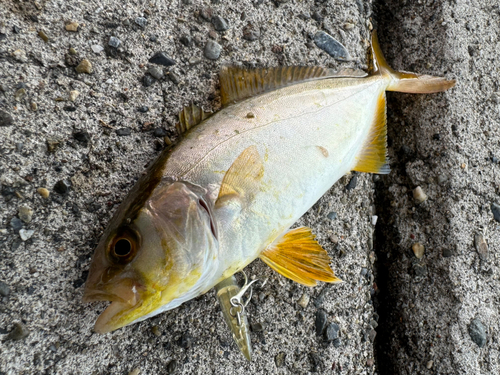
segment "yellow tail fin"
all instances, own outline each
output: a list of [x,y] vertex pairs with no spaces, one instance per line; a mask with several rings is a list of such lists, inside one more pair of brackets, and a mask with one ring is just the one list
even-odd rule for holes
[[394,70],[389,66],[382,53],[375,30],[372,34],[372,53],[374,74],[379,74],[391,78],[391,82],[386,89],[388,91],[395,91],[407,93],[432,93],[445,91],[454,86],[455,84],[455,80],[447,80],[446,78],[427,75],[419,75],[414,73],[404,72],[398,72]]

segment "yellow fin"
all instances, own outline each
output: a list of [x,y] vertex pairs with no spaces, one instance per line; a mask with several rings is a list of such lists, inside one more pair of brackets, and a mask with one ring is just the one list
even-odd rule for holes
[[386,90],[389,91],[395,91],[409,93],[432,93],[445,91],[454,86],[455,84],[455,80],[448,80],[444,77],[440,77],[427,75],[422,75],[406,72],[397,72],[390,67],[384,57],[375,31],[373,31],[371,43],[372,47],[371,51],[372,55],[372,74],[380,74],[383,76],[390,77],[391,81]]
[[387,162],[387,137],[386,114],[386,102],[385,93],[382,93],[378,99],[375,115],[370,131],[369,135],[360,153],[357,157],[357,163],[353,170],[360,172],[376,173],[381,174],[387,174],[391,171]]
[[179,118],[179,122],[180,123],[176,124],[178,134],[181,135],[188,131],[191,128],[197,125],[207,118],[213,114],[209,112],[206,112],[201,108],[193,104],[185,107],[180,111],[178,116]]
[[264,173],[264,168],[262,159],[259,154],[256,146],[248,146],[238,157],[233,163],[224,176],[216,203],[216,206],[220,206],[221,204],[229,199],[238,198],[244,202],[248,203],[253,197],[257,190]]
[[316,280],[333,283],[342,281],[336,277],[329,265],[330,259],[327,253],[317,242],[309,227],[300,227],[289,231],[276,242],[272,244],[261,253],[260,258],[270,267],[282,275],[301,284],[308,286],[312,286],[316,285]]
[[336,72],[330,69],[314,66],[307,67],[303,66],[275,67],[268,68],[246,69],[238,67],[224,66],[220,73],[221,99],[222,107],[232,103],[267,92],[294,84],[310,80],[316,79],[338,77],[359,77],[367,75],[363,72],[358,70],[347,70]]

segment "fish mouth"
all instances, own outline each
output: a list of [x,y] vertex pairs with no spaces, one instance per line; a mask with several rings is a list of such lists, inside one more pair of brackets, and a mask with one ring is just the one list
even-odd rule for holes
[[87,286],[82,298],[83,302],[104,301],[110,301],[111,303],[99,316],[95,324],[94,331],[98,333],[107,333],[122,327],[130,323],[129,319],[125,319],[127,315],[138,307],[142,300],[140,291],[141,289],[136,283],[129,279],[124,279],[121,283],[107,286]]

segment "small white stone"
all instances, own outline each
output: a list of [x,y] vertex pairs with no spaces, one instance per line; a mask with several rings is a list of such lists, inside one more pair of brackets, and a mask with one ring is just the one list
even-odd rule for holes
[[310,300],[310,296],[306,293],[304,293],[300,298],[298,302],[298,303],[301,307],[305,309],[307,306]]
[[92,45],[91,48],[94,53],[98,54],[104,50],[104,47],[103,47],[99,45]]
[[12,54],[15,59],[22,62],[27,62],[28,60],[26,54],[27,53],[23,50],[19,49],[13,52],[13,54]]
[[21,237],[22,241],[26,241],[33,236],[34,232],[34,230],[30,230],[22,229],[19,231],[20,239]]
[[431,360],[427,362],[427,366],[426,364],[427,369],[431,369],[433,366],[433,360]]
[[415,255],[418,259],[421,259],[423,256],[425,251],[425,247],[421,244],[417,242],[412,247],[412,249]]
[[413,191],[413,196],[415,200],[417,203],[421,203],[425,201],[428,197],[420,186],[417,186]]
[[375,226],[378,220],[378,216],[377,215],[373,215],[372,218],[372,225]]
[[76,98],[79,96],[80,92],[76,90],[72,90],[71,92],[70,90],[69,96],[69,100],[73,102],[75,102]]

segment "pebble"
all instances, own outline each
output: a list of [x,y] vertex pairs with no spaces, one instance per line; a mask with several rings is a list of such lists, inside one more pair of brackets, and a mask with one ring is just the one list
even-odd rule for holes
[[303,294],[298,301],[298,303],[301,307],[305,309],[307,307],[310,300],[310,297],[307,293],[303,293]]
[[8,113],[4,111],[0,110],[0,127],[3,127],[10,126],[13,124],[13,120],[12,116]]
[[204,54],[206,58],[213,60],[217,60],[220,56],[222,49],[221,45],[216,42],[212,40],[208,40],[205,46],[204,50]]
[[22,229],[24,224],[23,223],[21,219],[18,218],[14,218],[10,221],[10,225],[12,229],[16,232],[17,232]]
[[151,86],[152,85],[156,82],[156,79],[150,75],[148,74],[144,75],[144,76],[142,81],[144,86],[147,87]]
[[136,368],[132,370],[127,374],[130,375],[139,375],[140,373],[140,369],[138,368]]
[[366,364],[368,367],[372,367],[374,364],[375,363],[374,358],[369,358],[366,360]]
[[192,38],[188,35],[182,35],[179,40],[184,46],[189,47],[192,45]]
[[121,42],[122,41],[114,36],[111,36],[108,42],[108,45],[114,48],[118,48],[120,46]]
[[154,64],[166,66],[168,67],[176,64],[176,62],[168,56],[166,52],[162,51],[160,51],[156,53],[149,59],[149,62]]
[[373,329],[372,329],[367,332],[368,337],[371,342],[374,342],[375,338],[377,334],[377,332]]
[[26,57],[26,53],[24,50],[18,49],[13,52],[12,55],[15,59],[21,62],[27,62],[28,60],[27,55]]
[[212,16],[211,22],[213,25],[215,30],[218,31],[224,31],[228,29],[229,27],[228,21],[225,19],[219,16],[214,16],[213,18]]
[[156,325],[151,328],[151,332],[157,337],[160,337],[162,333],[161,332],[161,331],[157,325]]
[[187,349],[191,347],[193,342],[193,339],[191,335],[187,332],[183,334],[180,341],[180,346],[185,349]]
[[131,134],[131,129],[129,128],[121,128],[116,130],[116,134],[119,136],[127,136]]
[[77,32],[79,27],[79,23],[77,22],[70,22],[65,25],[66,30],[68,31]]
[[213,10],[209,7],[203,7],[199,12],[200,15],[205,21],[210,22],[212,18]]
[[38,30],[38,35],[46,44],[49,40],[49,38],[44,31],[40,30],[39,32]]
[[480,320],[476,318],[476,319],[472,320],[471,324],[469,326],[469,334],[473,342],[475,342],[480,348],[485,346],[487,339],[486,333],[486,329],[484,325]]
[[492,203],[491,206],[491,210],[493,214],[494,218],[497,222],[500,222],[500,205],[496,203]]
[[243,29],[243,39],[247,40],[248,41],[254,41],[260,38],[261,33],[260,30],[259,26],[251,22],[249,22]]
[[173,359],[168,363],[166,367],[167,371],[168,374],[172,374],[176,371],[178,366],[177,365],[177,360]]
[[26,223],[30,223],[32,219],[33,215],[33,211],[30,207],[26,205],[23,205],[19,207],[18,211],[18,215],[21,220]]
[[342,343],[341,339],[337,337],[337,339],[336,337],[333,341],[333,345],[335,348],[339,348],[342,344]]
[[26,326],[23,323],[19,322],[15,322],[13,328],[5,338],[4,340],[20,340],[26,338],[29,334],[30,333]]
[[76,68],[76,72],[79,73],[84,73],[88,74],[92,73],[92,65],[90,61],[86,59],[83,59],[78,65]]
[[104,50],[104,47],[103,47],[99,45],[92,45],[91,48],[94,53],[98,54]]
[[17,90],[14,95],[15,99],[19,101],[20,100],[24,97],[26,93],[26,89],[25,88],[21,88]]
[[168,78],[175,84],[178,85],[180,83],[180,79],[179,75],[172,71],[171,70],[168,74]]
[[83,131],[78,131],[73,134],[74,139],[81,143],[82,145],[86,147],[90,141],[91,139],[90,135],[87,131],[81,130]]
[[32,111],[37,111],[38,109],[38,104],[35,102],[31,102],[30,105]]
[[70,188],[71,184],[68,180],[58,180],[54,186],[54,191],[62,195],[67,194]]
[[475,234],[474,239],[474,243],[480,259],[483,260],[487,260],[488,256],[488,246],[482,234]]
[[453,256],[453,254],[452,250],[451,250],[447,248],[442,251],[442,256],[446,258]]
[[0,281],[0,295],[4,297],[8,296],[10,293],[10,289],[8,285],[4,282],[2,281]]
[[428,197],[420,186],[417,186],[413,191],[413,197],[418,204],[423,202],[427,200],[428,198]]
[[142,113],[145,113],[149,111],[149,107],[145,106],[142,106],[138,108],[138,111]]
[[42,197],[46,199],[49,198],[50,194],[49,190],[45,188],[41,187],[40,186],[37,190],[37,191]]
[[421,244],[417,242],[418,243],[413,244],[412,247],[413,252],[417,258],[417,259],[421,259],[423,256],[425,251],[425,247]]
[[34,230],[30,230],[22,229],[19,231],[19,235],[22,241],[26,241],[32,237],[35,231]]
[[320,336],[322,335],[326,327],[327,323],[327,315],[325,311],[323,310],[318,310],[316,313],[316,318],[315,323],[316,333],[319,337]]
[[375,226],[378,220],[378,216],[377,215],[373,215],[372,218],[372,225]]
[[157,128],[153,131],[153,135],[156,137],[165,137],[168,133],[166,129],[162,128]]
[[325,340],[328,342],[330,342],[337,338],[338,338],[338,334],[340,330],[340,328],[338,324],[331,322],[326,329],[325,334]]
[[276,366],[279,368],[284,366],[285,365],[286,353],[282,352],[281,352],[276,355],[275,360]]
[[71,90],[73,91],[70,91],[69,95],[69,99],[71,102],[75,102],[80,93],[80,92],[76,90]]
[[263,323],[257,322],[255,323],[251,323],[250,326],[252,332],[262,332],[264,330],[265,326]]
[[358,177],[356,173],[351,179],[346,187],[346,189],[347,191],[355,189],[357,185],[357,179]]
[[322,31],[318,31],[314,36],[314,41],[317,47],[318,47],[326,52],[335,59],[340,60],[349,60],[350,56],[348,52],[344,46],[330,35]]
[[429,360],[426,365],[427,370],[428,369],[431,369],[432,368],[434,363],[433,360]]
[[147,19],[143,17],[136,17],[134,21],[136,24],[143,28],[145,28],[147,25]]
[[154,66],[149,66],[147,72],[153,77],[159,80],[160,79],[164,76],[163,68],[162,70],[161,68]]
[[336,212],[330,212],[329,214],[328,212],[327,218],[331,220],[333,220],[337,219],[338,216]]

